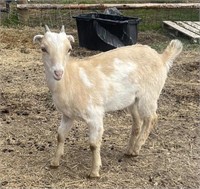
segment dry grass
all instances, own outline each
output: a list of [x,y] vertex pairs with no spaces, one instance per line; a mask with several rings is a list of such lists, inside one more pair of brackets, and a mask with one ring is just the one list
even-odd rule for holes
[[[107,114],[104,121],[105,127],[105,132],[103,137],[102,156],[103,166],[101,170],[101,178],[97,180],[90,180],[86,176],[90,167],[91,156],[88,144],[88,130],[86,125],[81,121],[76,122],[66,141],[66,152],[61,162],[61,166],[57,169],[49,169],[49,163],[54,151],[56,144],[56,130],[60,119],[60,115],[55,109],[52,103],[50,95],[45,83],[43,66],[41,62],[40,52],[32,44],[32,37],[42,28],[24,28],[20,30],[12,29],[0,28],[1,35],[0,52],[0,88],[1,92],[0,101],[0,119],[1,123],[0,142],[1,147],[0,152],[0,181],[3,188],[33,187],[38,188],[145,188],[199,188],[200,184],[199,171],[200,144],[199,139],[199,52],[197,48],[193,49],[190,48],[184,51],[179,59],[175,63],[170,73],[159,101],[159,120],[157,128],[152,132],[148,140],[142,149],[140,157],[128,158],[123,155],[128,141],[131,124],[131,117],[124,111],[119,111]],[[159,34],[153,34],[141,33],[139,37],[139,42],[151,45],[153,42],[165,44],[171,40],[167,37]],[[91,52],[78,48],[76,43],[74,49],[74,54],[80,56],[86,56],[97,52]]]

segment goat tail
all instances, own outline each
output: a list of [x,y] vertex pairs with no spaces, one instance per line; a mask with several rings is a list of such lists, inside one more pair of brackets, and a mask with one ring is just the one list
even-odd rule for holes
[[162,57],[163,61],[167,67],[168,71],[169,70],[173,63],[173,62],[180,53],[181,53],[183,46],[181,42],[179,40],[175,39],[176,40],[172,40],[162,54]]

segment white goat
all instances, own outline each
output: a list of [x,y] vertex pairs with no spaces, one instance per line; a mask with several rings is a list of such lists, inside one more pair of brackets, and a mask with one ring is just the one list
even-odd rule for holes
[[56,152],[51,164],[53,166],[59,166],[60,157],[64,154],[64,143],[66,134],[70,131],[74,118],[82,118],[89,126],[89,138],[90,148],[92,152],[92,168],[89,177],[99,177],[99,171],[101,164],[100,149],[103,131],[103,119],[105,112],[119,110],[123,109],[127,107],[132,115],[133,121],[131,136],[127,150],[127,155],[138,155],[142,145],[144,144],[151,130],[156,123],[157,117],[156,111],[158,99],[167,77],[167,73],[175,58],[179,55],[182,50],[182,42],[173,39],[163,53],[159,54],[154,50],[148,46],[138,44],[119,48],[83,59],[78,59],[69,56],[72,49],[70,42],[74,42],[74,38],[70,35],[66,35],[65,30],[63,25],[60,33],[51,32],[47,26],[45,35],[36,35],[33,41],[41,44],[42,55],[46,74],[47,84],[52,94],[53,100],[58,110],[63,113],[61,123],[58,129],[58,144]]

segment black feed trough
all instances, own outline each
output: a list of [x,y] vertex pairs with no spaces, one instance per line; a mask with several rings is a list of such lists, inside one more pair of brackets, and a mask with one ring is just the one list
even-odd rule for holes
[[81,14],[77,16],[74,17],[76,20],[78,32],[79,41],[79,45],[88,49],[93,50],[107,51],[115,48],[134,44],[138,41],[137,40],[138,31],[137,27],[141,19],[140,18],[120,16],[107,14],[90,13],[88,14]]

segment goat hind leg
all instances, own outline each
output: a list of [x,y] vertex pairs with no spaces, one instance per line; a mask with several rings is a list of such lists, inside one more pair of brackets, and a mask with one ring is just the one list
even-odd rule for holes
[[137,139],[140,133],[141,129],[141,122],[137,107],[137,104],[138,103],[134,104],[128,108],[130,113],[131,113],[132,117],[132,127],[131,134],[127,150],[125,154],[129,156],[137,155],[134,152],[134,146]]
[[147,139],[152,129],[156,126],[157,122],[157,115],[155,112],[152,116],[146,117],[143,119],[143,122],[142,129],[138,138],[134,146],[134,150],[135,154],[137,154],[138,155],[140,150],[143,144],[144,146],[145,142]]

